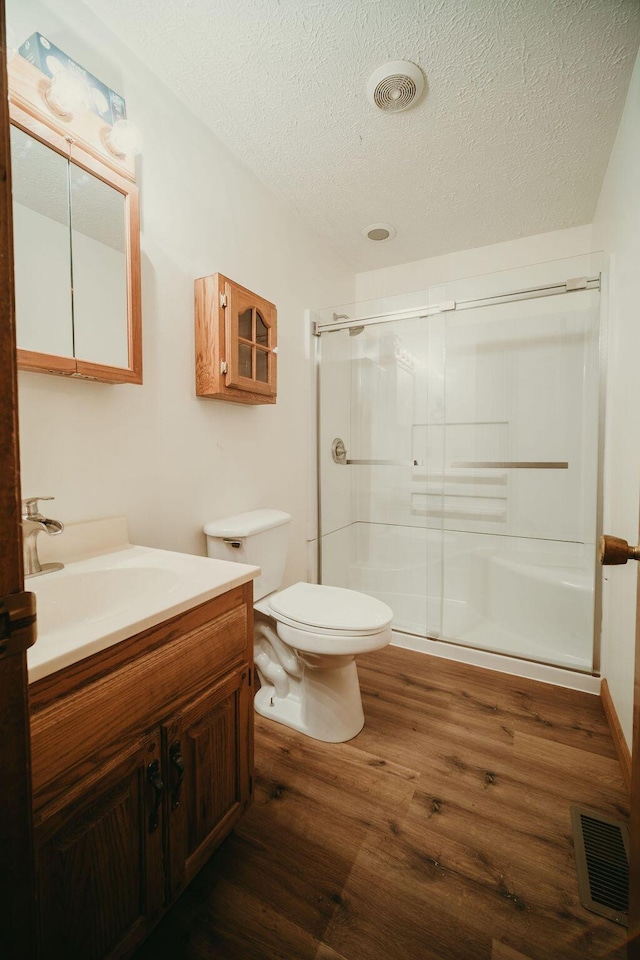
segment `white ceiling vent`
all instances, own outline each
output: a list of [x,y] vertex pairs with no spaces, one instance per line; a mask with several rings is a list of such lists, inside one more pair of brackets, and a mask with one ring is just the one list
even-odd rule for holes
[[372,241],[379,242],[383,242],[394,238],[396,234],[396,230],[394,226],[388,223],[374,223],[376,224],[371,224],[362,230],[362,235]]
[[424,88],[424,76],[420,68],[412,62],[404,61],[391,61],[376,69],[370,77],[368,82],[367,89],[369,100],[377,107],[386,112],[400,112],[414,105],[420,97]]

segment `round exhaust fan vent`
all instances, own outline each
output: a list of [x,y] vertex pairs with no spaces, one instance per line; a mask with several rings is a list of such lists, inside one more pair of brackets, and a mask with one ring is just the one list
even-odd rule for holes
[[412,62],[406,61],[392,61],[383,65],[373,72],[369,79],[367,89],[369,99],[377,107],[386,112],[399,112],[407,109],[416,103],[424,90],[424,76],[420,68]]

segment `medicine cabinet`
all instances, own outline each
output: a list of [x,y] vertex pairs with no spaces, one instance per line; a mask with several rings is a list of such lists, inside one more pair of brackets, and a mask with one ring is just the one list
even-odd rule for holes
[[[16,94],[16,84],[12,82],[10,102],[16,319],[19,369],[65,375],[114,383],[142,383],[139,225],[138,191],[134,182],[88,149],[58,122],[31,108],[27,97]],[[25,61],[16,67],[9,65],[35,83],[42,74]]]
[[216,274],[195,280],[196,342],[196,395],[250,404],[276,403],[277,390],[277,311],[275,305],[220,274]]

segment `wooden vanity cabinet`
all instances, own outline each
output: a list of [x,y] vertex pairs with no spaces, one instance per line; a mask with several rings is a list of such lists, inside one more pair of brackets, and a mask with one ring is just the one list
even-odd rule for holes
[[125,958],[131,954],[236,823],[251,799],[253,754],[252,587],[250,583],[31,685],[32,757],[41,960]]

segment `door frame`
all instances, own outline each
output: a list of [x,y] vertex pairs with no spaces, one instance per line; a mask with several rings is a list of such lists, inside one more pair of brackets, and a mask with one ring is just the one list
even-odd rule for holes
[[[636,601],[636,622],[635,647],[632,750],[630,816],[629,822],[630,838],[630,871],[629,912],[629,960],[640,960],[640,568],[637,574]],[[640,543],[640,528],[637,542]]]
[[[3,853],[4,869],[0,870],[0,928],[3,940],[3,951],[14,960],[32,960],[36,949],[35,926],[35,885],[26,650],[13,651],[11,643],[0,642],[0,766],[3,787],[0,791],[0,849]],[[17,384],[13,272],[13,243],[6,46],[5,1],[0,1],[0,612],[6,625],[8,620],[4,598],[23,592],[23,577],[21,535],[21,498],[19,464]]]

